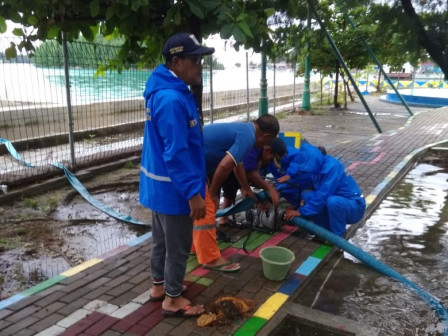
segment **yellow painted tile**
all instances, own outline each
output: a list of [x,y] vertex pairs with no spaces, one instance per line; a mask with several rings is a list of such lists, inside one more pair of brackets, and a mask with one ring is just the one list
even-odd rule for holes
[[288,295],[286,295],[282,293],[276,293],[270,297],[255,313],[254,316],[262,318],[268,320],[275,314],[288,298]]
[[83,263],[64,272],[60,275],[67,276],[71,276],[76,274],[98,263],[104,261],[101,259],[92,259]]
[[365,198],[367,204],[371,204],[375,199],[377,197],[374,195],[370,195]]

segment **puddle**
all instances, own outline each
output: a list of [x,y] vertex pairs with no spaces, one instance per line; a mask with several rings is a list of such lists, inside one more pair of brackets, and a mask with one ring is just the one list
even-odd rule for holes
[[[447,302],[448,272],[448,205],[447,197],[448,187],[448,159],[441,156],[430,155],[417,164],[387,197],[363,227],[359,229],[351,242],[385,263],[428,292],[437,297],[443,302]],[[319,278],[313,279],[312,288],[304,290],[304,294],[297,298],[297,302],[314,308],[349,318],[381,329],[381,336],[410,335],[443,335],[444,326],[435,312],[429,305],[406,286],[382,275],[361,264],[345,252],[333,258],[320,273]],[[317,293],[321,286],[321,291],[316,295],[310,293]]]
[[[150,230],[146,227],[129,224],[116,220],[95,208],[69,187],[49,192],[38,197],[28,198],[10,205],[0,206],[0,278],[1,300],[11,296],[59,274],[90,259],[99,257],[117,247],[124,245]],[[138,170],[134,168],[114,171],[84,184],[92,195],[104,204],[125,215],[129,215],[146,223],[150,220],[150,212],[138,204]]]

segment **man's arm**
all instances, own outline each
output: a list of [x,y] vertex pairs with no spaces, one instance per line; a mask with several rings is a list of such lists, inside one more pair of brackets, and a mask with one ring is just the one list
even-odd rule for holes
[[246,197],[250,197],[254,199],[256,199],[256,197],[251,188],[248,181],[245,170],[244,171],[244,166],[241,162],[234,168],[234,172],[237,179],[238,180],[241,187],[241,191],[243,196]]
[[217,210],[219,207],[219,195],[221,187],[229,175],[236,164],[233,158],[228,154],[226,154],[219,164],[214,173],[213,178],[210,185],[210,195],[213,200],[215,204]]
[[263,189],[268,191],[270,195],[273,204],[275,207],[278,203],[279,197],[279,195],[277,191],[273,185],[268,182],[260,175],[258,171],[251,171],[247,172],[247,179],[255,186],[255,187]]

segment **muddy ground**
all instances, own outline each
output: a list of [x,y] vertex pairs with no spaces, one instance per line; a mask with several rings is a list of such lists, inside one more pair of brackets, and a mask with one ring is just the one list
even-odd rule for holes
[[[59,274],[72,267],[116,248],[149,231],[148,227],[130,224],[116,220],[95,208],[82,198],[71,186],[67,186],[41,195],[23,199],[12,204],[0,206],[0,299],[4,299]],[[149,211],[140,206],[138,200],[138,167],[130,166],[95,177],[84,184],[91,194],[104,204],[125,215],[129,215],[149,224]]]

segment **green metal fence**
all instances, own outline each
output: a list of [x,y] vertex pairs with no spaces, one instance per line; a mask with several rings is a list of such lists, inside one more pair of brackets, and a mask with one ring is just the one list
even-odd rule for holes
[[[96,163],[114,160],[140,151],[144,126],[144,103],[142,95],[146,80],[152,70],[132,66],[119,73],[115,71],[99,72],[98,65],[113,59],[119,47],[81,42],[68,43],[66,57],[63,48],[54,41],[39,45],[33,58],[25,54],[8,61],[2,52],[10,45],[11,39],[0,37],[0,137],[10,141],[24,160],[33,164],[34,168],[27,168],[12,158],[4,145],[0,145],[0,185],[7,185],[11,188],[35,179],[62,173],[50,163],[59,161],[73,171]],[[204,64],[203,77],[203,106],[205,122],[212,122],[225,118],[229,120],[248,120],[257,116],[259,93],[259,69],[249,69],[248,64],[253,63],[250,55],[246,65],[210,73],[208,63]],[[268,81],[268,96],[276,101],[271,103],[271,113],[279,112],[282,106],[291,108],[292,98],[300,99],[302,84],[294,76],[292,71],[274,72],[270,70]]]

